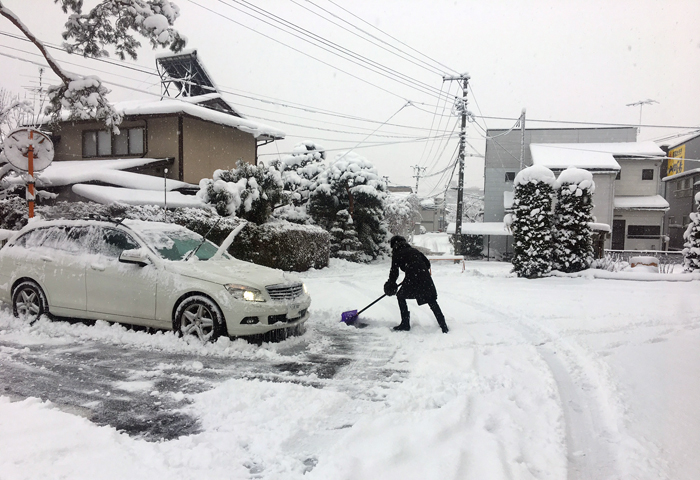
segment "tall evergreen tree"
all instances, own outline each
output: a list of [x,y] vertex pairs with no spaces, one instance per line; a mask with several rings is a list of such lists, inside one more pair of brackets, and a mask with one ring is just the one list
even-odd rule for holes
[[337,212],[335,221],[330,231],[332,238],[330,251],[331,256],[355,262],[366,260],[366,255],[363,251],[363,247],[354,228],[354,223],[352,218],[347,210],[344,209]]
[[683,252],[684,258],[684,270],[687,272],[692,272],[700,270],[700,193],[695,195],[695,200],[698,205],[697,208],[697,212],[690,213],[690,219],[691,221],[684,234],[685,243]]
[[386,241],[388,234],[384,219],[383,204],[386,193],[386,186],[373,164],[363,157],[352,152],[348,152],[338,155],[328,168],[319,175],[315,188],[311,195],[307,208],[316,223],[329,231],[335,226],[339,210],[347,210],[353,222],[354,228],[361,243],[364,256],[361,261],[368,261],[388,252]]
[[557,192],[557,200],[554,212],[555,223],[553,249],[553,269],[569,273],[576,272],[589,268],[593,260],[593,254],[592,231],[589,223],[593,221],[591,213],[593,207],[592,198],[595,188],[592,175],[589,171],[573,167],[569,167],[560,174],[555,185]]
[[533,166],[520,171],[514,180],[514,192],[513,213],[510,219],[511,227],[513,232],[514,254],[512,261],[513,271],[520,277],[532,278],[539,277],[552,270],[552,234],[553,220],[552,203],[554,192],[555,175],[548,168],[540,166]]

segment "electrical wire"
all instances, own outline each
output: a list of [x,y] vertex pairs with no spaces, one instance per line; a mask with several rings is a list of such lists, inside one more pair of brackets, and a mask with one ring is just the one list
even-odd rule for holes
[[[352,51],[299,26],[250,3],[245,0],[230,0],[243,7],[253,11],[271,20],[269,21],[246,11],[224,0],[217,0],[222,4],[305,42],[379,75],[428,95],[439,98],[436,94],[438,89],[426,83],[416,80],[409,76],[390,68]],[[285,25],[287,30],[275,24]],[[197,5],[202,6],[191,0],[187,0]],[[288,44],[282,43],[290,48]],[[223,17],[232,20],[227,17]]]
[[[436,68],[428,63],[402,51],[394,47],[399,53],[391,50],[382,45],[363,36],[311,9],[303,5],[296,0],[289,0],[289,1],[321,18],[334,25],[371,44],[376,46],[387,52],[428,71],[434,74],[443,75],[444,71]],[[318,9],[349,25],[371,37],[372,36],[355,25],[332,12],[324,8],[310,0],[305,1]]]
[[[332,0],[326,0],[329,2],[358,20],[380,32],[393,40],[417,53],[422,56],[445,69],[454,73],[458,73],[457,71],[441,63],[422,53],[398,39],[387,33],[375,26],[353,13],[341,6]],[[363,30],[360,30],[363,32],[392,47],[393,48],[397,48],[385,41],[368,33]]]

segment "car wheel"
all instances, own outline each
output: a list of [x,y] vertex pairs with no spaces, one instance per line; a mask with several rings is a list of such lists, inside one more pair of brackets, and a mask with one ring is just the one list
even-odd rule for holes
[[40,286],[33,281],[27,280],[17,285],[13,291],[12,297],[13,313],[15,317],[23,317],[29,319],[31,323],[35,322],[41,315],[48,313],[48,304],[44,293]]
[[178,307],[175,314],[173,322],[173,329],[179,336],[188,335],[193,335],[203,342],[215,341],[225,330],[223,314],[215,302],[206,297],[199,295],[186,298]]

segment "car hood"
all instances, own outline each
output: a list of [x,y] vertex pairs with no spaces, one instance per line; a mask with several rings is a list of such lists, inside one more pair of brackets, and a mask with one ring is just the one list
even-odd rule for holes
[[228,259],[222,258],[217,260],[197,261],[189,261],[169,262],[166,266],[166,270],[188,277],[195,278],[223,285],[230,283],[240,284],[264,290],[266,286],[270,285],[299,282],[299,279],[278,269],[274,269],[235,259]]

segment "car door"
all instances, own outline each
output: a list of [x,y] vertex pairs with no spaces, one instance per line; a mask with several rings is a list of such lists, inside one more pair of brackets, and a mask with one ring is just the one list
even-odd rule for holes
[[86,229],[79,227],[62,225],[49,227],[45,231],[40,245],[32,249],[31,253],[36,255],[42,264],[43,272],[41,279],[45,289],[51,311],[60,315],[72,315],[83,316],[86,310],[85,265],[85,253],[82,241]]
[[87,308],[91,315],[109,320],[148,325],[155,319],[157,272],[155,266],[151,264],[144,266],[119,262],[119,256],[123,250],[141,248],[140,244],[128,233],[115,227],[93,227],[90,237],[90,246],[91,256],[86,269]]

